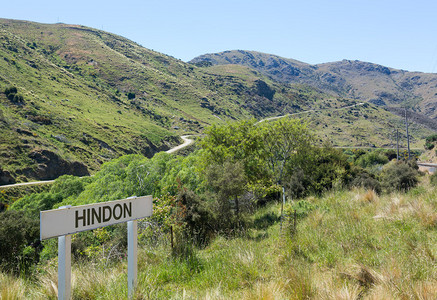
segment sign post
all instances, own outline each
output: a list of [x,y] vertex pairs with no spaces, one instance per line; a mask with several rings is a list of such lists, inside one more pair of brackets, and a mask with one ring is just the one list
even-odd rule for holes
[[128,298],[132,300],[134,290],[136,286],[137,274],[137,243],[138,245],[137,236],[137,220],[127,222],[128,246]]
[[[64,236],[59,236],[58,239],[58,299],[71,299],[71,235],[66,235]],[[63,206],[58,209],[62,209],[71,207],[71,205]]]
[[40,212],[40,240],[58,237],[58,299],[70,299],[71,295],[71,234],[83,231],[90,230],[123,222],[127,222],[128,232],[128,297],[132,299],[137,280],[137,247],[138,243],[137,234],[137,220],[152,215],[152,196],[145,196],[141,197],[131,197],[126,199],[73,207],[69,206],[60,207],[59,209],[44,211]]
[[71,235],[66,235],[58,237],[58,299],[71,299]]

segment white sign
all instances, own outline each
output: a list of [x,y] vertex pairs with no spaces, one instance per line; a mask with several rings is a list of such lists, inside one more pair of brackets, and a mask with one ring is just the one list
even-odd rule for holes
[[142,197],[134,197],[121,200],[112,201],[72,207],[68,207],[40,212],[40,240],[66,235],[119,223],[125,222],[147,217],[152,215],[152,196],[144,196]]

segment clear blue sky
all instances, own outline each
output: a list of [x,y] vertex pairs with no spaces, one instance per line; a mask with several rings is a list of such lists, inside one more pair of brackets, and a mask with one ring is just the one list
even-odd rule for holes
[[268,0],[145,0],[141,1],[119,0],[96,1],[92,0],[62,1],[58,0],[26,1],[17,0],[2,2],[0,17],[48,23],[59,22],[84,25],[104,30],[124,36],[146,47],[172,56],[187,61],[198,55],[236,49],[261,51],[313,64],[347,59],[367,61],[410,71],[437,72],[437,0],[431,0]]

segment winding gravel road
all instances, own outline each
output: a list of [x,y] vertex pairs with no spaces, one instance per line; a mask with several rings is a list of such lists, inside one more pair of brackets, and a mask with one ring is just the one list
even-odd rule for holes
[[[267,118],[261,120],[256,123],[257,124],[267,121],[269,121],[295,115],[320,111],[327,110],[340,110],[363,105],[366,103],[361,103],[356,104],[342,107],[338,108],[323,109],[315,110],[311,110],[300,112],[273,117]],[[181,144],[170,149],[165,152],[168,153],[173,153],[178,151],[192,144],[195,140],[189,138],[193,136],[199,136],[197,135],[184,135],[180,137],[184,142]],[[54,180],[50,180],[46,181],[29,182],[13,184],[0,186],[0,188],[8,188],[20,186],[32,185],[45,184],[54,182]]]
[[[181,144],[170,149],[165,152],[167,153],[173,153],[190,145],[195,141],[189,137],[195,136],[197,135],[183,135],[185,136],[181,136],[181,138],[184,142]],[[20,183],[5,185],[0,185],[0,189],[7,188],[8,188],[31,185],[37,185],[53,183],[56,180],[48,180],[44,181],[40,181],[28,182]]]
[[194,141],[195,140],[188,138],[197,135],[185,135],[180,137],[184,141],[183,144],[176,146],[166,151],[166,153],[173,153],[192,144]]

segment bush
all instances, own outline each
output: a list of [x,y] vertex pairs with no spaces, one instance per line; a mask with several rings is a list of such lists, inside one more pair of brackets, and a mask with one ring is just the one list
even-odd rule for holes
[[389,160],[387,156],[381,153],[372,151],[365,154],[361,156],[356,160],[355,164],[363,168],[370,167],[376,165],[383,165],[389,162]]
[[428,136],[425,140],[425,146],[424,146],[426,150],[430,150],[434,148],[434,144],[437,140],[437,134],[432,134],[434,135]]
[[417,169],[417,163],[407,163],[400,161],[387,164],[383,169],[381,175],[381,181],[384,188],[389,192],[394,191],[401,191],[405,192],[414,187],[418,184],[418,179],[419,173]]
[[434,184],[432,185],[437,186],[437,172],[435,172],[430,176],[430,180],[431,184]]
[[39,258],[39,253],[42,247],[39,241],[39,221],[30,218],[20,212],[10,210],[0,214],[0,268],[6,272],[9,272],[17,274],[22,273],[26,273],[34,263],[38,262]]
[[17,103],[24,103],[24,99],[22,95],[18,94],[15,94],[12,100],[12,102]]
[[57,204],[72,196],[77,196],[82,192],[91,179],[92,178],[81,178],[70,175],[64,175],[55,180],[49,192],[35,193],[25,196],[14,202],[11,206],[11,210],[24,211],[29,216],[37,219],[40,211],[52,209]]
[[288,166],[284,179],[284,183],[288,194],[294,198],[302,197],[311,193],[319,195],[335,187],[341,187],[347,185],[350,181],[352,177],[351,171],[352,171],[351,165],[347,160],[347,156],[340,150],[326,145],[323,147],[315,147],[306,151],[305,155],[302,155],[301,159]]
[[195,193],[186,189],[182,189],[177,196],[177,200],[181,209],[177,217],[179,222],[182,222],[185,226],[185,233],[188,240],[193,242],[199,246],[208,244],[209,239],[212,235],[211,218],[212,220],[211,212],[205,206],[206,201],[202,201]]
[[6,96],[11,102],[15,103],[20,104],[24,103],[24,99],[22,95],[16,93],[18,92],[18,91],[16,87],[9,87],[5,89],[4,92]]
[[350,184],[351,187],[361,187],[363,188],[372,190],[379,194],[380,194],[382,189],[381,186],[380,182],[376,179],[374,175],[370,173],[363,169],[359,168],[353,178]]
[[9,96],[11,94],[16,94],[17,92],[17,88],[15,87],[9,87],[7,88],[6,88],[4,92],[7,95],[5,96]]

